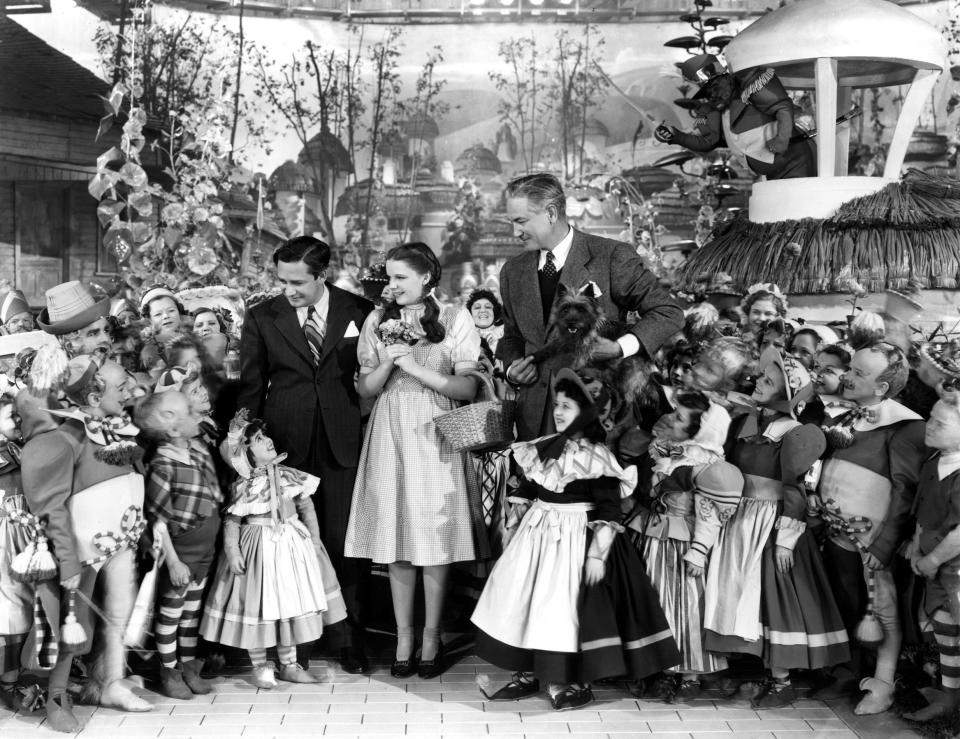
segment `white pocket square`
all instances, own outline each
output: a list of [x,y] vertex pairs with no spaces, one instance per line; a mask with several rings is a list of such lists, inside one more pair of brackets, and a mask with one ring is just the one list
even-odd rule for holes
[[354,321],[351,321],[348,326],[344,334],[344,338],[351,338],[359,336],[359,331]]

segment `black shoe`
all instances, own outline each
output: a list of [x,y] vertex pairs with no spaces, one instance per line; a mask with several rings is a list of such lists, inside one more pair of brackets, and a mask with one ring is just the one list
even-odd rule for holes
[[16,681],[9,683],[0,683],[0,706],[14,712],[19,711],[22,706],[22,696]]
[[408,660],[394,660],[391,666],[390,671],[391,676],[402,679],[410,677],[417,673],[418,661],[415,656],[411,656]]
[[679,683],[679,679],[677,675],[665,673],[658,677],[653,685],[648,691],[645,699],[650,701],[671,702],[677,690]]
[[432,679],[442,674],[446,668],[444,658],[444,651],[443,644],[442,642],[438,644],[436,656],[431,660],[420,660],[418,672],[418,676],[423,679]]
[[339,662],[344,672],[351,674],[362,674],[369,671],[369,661],[363,650],[356,647],[345,647],[340,650],[340,655]]
[[680,684],[674,693],[671,699],[670,703],[683,703],[691,701],[699,697],[701,693],[701,685],[699,681],[695,680],[681,680]]
[[759,692],[751,701],[751,708],[757,710],[761,709],[778,708],[791,705],[796,697],[795,691],[789,683],[779,682],[771,678],[766,678],[762,684]]
[[568,687],[554,695],[550,696],[550,702],[552,707],[556,710],[560,711],[577,709],[590,703],[595,699],[589,687],[579,688]]
[[488,694],[481,687],[481,691],[486,699],[490,701],[517,701],[537,694],[540,690],[539,680],[535,679],[528,681],[520,680],[518,674],[515,674],[514,679],[492,694]]

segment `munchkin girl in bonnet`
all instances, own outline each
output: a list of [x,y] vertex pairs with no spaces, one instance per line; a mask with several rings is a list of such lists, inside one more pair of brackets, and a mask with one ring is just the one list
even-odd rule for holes
[[[224,518],[223,555],[218,565],[213,586],[206,603],[200,631],[206,640],[248,650],[254,669],[254,683],[261,688],[276,688],[276,678],[293,683],[314,683],[319,681],[297,663],[297,645],[312,642],[321,637],[324,626],[343,621],[347,615],[336,574],[320,536],[315,509],[311,497],[319,485],[319,478],[283,465],[286,455],[277,452],[261,420],[249,420],[244,410],[233,419],[220,452],[238,474]],[[277,675],[266,659],[266,649],[276,646],[281,667]]]
[[507,525],[512,538],[492,571],[471,620],[478,628],[476,647],[478,655],[515,675],[509,683],[491,694],[484,683],[480,688],[489,700],[515,700],[539,693],[541,679],[548,684],[550,703],[556,711],[581,707],[594,700],[588,681],[625,675],[636,681],[680,661],[676,644],[636,550],[619,534],[624,528],[619,524],[621,500],[632,495],[637,479],[635,467],[623,468],[602,441],[606,434],[599,422],[599,409],[582,379],[566,367],[557,373],[553,385],[555,400],[553,416],[559,433],[509,447],[520,474],[520,486],[509,500],[515,505]]
[[761,658],[770,673],[752,702],[754,709],[788,705],[795,697],[790,681],[791,668],[815,669],[844,662],[849,658],[847,634],[831,592],[816,540],[806,528],[807,497],[803,478],[827,447],[824,437],[817,425],[800,423],[796,418],[813,391],[809,373],[796,359],[769,348],[760,358],[760,374],[752,398],[754,409],[737,420],[731,432],[735,441],[727,457],[744,475],[743,500],[723,531],[707,574],[705,626],[707,650],[722,653],[752,654]]
[[743,477],[736,467],[724,462],[724,446],[731,419],[725,409],[709,400],[703,393],[693,391],[677,393],[675,410],[661,417],[655,426],[649,452],[653,462],[653,474],[650,495],[638,514],[630,517],[627,524],[630,536],[640,549],[647,571],[681,651],[681,661],[657,681],[654,694],[643,696],[648,699],[683,702],[696,698],[700,692],[700,675],[717,672],[727,667],[724,659],[705,650],[703,640],[704,584],[708,556],[723,526],[737,508],[743,486]]

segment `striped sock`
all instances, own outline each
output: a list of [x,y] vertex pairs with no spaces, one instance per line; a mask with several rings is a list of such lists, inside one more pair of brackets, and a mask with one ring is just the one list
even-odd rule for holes
[[184,593],[174,588],[161,594],[159,601],[155,623],[155,637],[158,655],[163,667],[173,669],[177,664],[177,634],[184,603]]
[[266,648],[249,648],[248,653],[249,657],[254,667],[261,666],[265,664],[267,660]]
[[278,643],[277,648],[278,657],[281,665],[293,664],[297,662],[297,649],[296,645],[279,645]]
[[196,656],[199,637],[199,625],[202,608],[202,600],[206,582],[206,577],[198,583],[192,583],[185,594],[177,632],[177,649],[181,663],[193,660]]
[[947,609],[938,609],[933,615],[932,619],[934,635],[938,646],[941,671],[941,680],[943,688],[953,690],[960,689],[960,625]]

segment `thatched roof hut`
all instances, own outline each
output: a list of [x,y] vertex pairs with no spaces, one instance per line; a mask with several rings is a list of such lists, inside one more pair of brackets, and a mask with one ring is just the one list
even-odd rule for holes
[[834,282],[846,266],[854,278],[872,292],[888,289],[902,290],[911,285],[921,288],[956,289],[960,280],[960,180],[937,177],[912,169],[901,179],[876,192],[844,203],[831,218],[755,223],[742,216],[716,230],[712,239],[690,258],[678,276],[678,289],[695,293],[704,280],[720,272],[728,272],[739,287],[765,281],[776,281],[787,294],[819,294],[845,291]]

